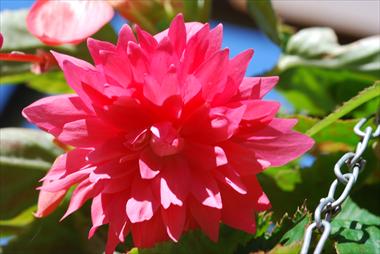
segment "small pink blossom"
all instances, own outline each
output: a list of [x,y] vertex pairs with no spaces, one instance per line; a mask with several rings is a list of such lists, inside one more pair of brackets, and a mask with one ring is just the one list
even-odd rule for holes
[[105,253],[110,254],[121,241],[131,232],[136,247],[150,247],[161,241],[171,240],[177,242],[183,233],[198,227],[213,240],[217,241],[220,222],[253,234],[256,228],[254,213],[270,208],[270,204],[255,175],[270,166],[281,166],[300,156],[312,147],[313,141],[308,137],[292,130],[297,120],[279,118],[275,116],[280,106],[278,102],[262,100],[263,96],[277,83],[278,77],[243,77],[253,52],[248,49],[230,60],[228,49],[221,49],[222,37],[222,25],[210,29],[209,24],[193,23],[184,23],[182,15],[178,15],[172,22],[169,29],[154,36],[136,27],[137,39],[128,24],[122,28],[116,45],[107,42],[88,39],[88,47],[94,61],[94,66],[82,60],[54,52],[56,58],[66,77],[68,83],[78,95],[61,95],[44,98],[25,108],[22,113],[28,120],[53,135],[61,142],[76,148],[59,157],[43,180],[40,193],[37,217],[46,216],[58,206],[70,187],[75,186],[68,209],[64,218],[77,210],[88,200],[92,200],[91,215],[93,225],[89,233],[90,238],[100,226],[108,224],[108,240]]
[[32,7],[27,17],[27,26],[29,31],[47,45],[58,45],[66,43],[76,44],[82,41],[96,32],[112,19],[114,12],[112,7],[107,1],[81,0],[66,0],[61,1],[53,0],[37,0]]

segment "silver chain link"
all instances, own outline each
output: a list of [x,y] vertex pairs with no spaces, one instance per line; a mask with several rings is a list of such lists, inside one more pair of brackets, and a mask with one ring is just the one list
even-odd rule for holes
[[[331,185],[327,197],[321,199],[319,204],[315,210],[314,215],[314,222],[308,226],[305,232],[304,239],[300,254],[307,254],[310,248],[313,232],[317,230],[322,234],[314,250],[313,254],[320,254],[331,231],[331,225],[330,223],[333,217],[341,211],[341,205],[346,199],[348,197],[353,186],[357,180],[359,172],[361,172],[365,166],[365,161],[362,156],[368,145],[369,140],[372,138],[376,138],[380,136],[380,123],[377,123],[377,127],[374,132],[371,126],[366,127],[364,131],[362,129],[364,125],[368,120],[368,118],[363,118],[354,126],[354,133],[360,137],[361,141],[357,144],[355,152],[348,152],[343,155],[334,166],[334,171],[336,178]],[[336,194],[336,190],[339,183],[346,186],[338,198],[335,198]],[[350,171],[347,173],[342,173],[341,169],[345,163]]]

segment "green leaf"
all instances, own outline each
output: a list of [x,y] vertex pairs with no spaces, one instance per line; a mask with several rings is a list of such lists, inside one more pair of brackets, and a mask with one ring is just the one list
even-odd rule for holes
[[106,234],[102,227],[93,238],[87,239],[88,230],[91,226],[91,219],[86,214],[90,213],[88,206],[81,208],[87,210],[84,212],[78,211],[61,222],[59,221],[63,214],[67,204],[63,206],[59,206],[57,210],[46,218],[36,219],[30,224],[22,228],[22,231],[12,238],[10,242],[3,248],[3,254],[28,253],[51,254],[49,253],[62,254],[66,254],[70,253],[77,254],[102,254],[105,248],[106,238],[107,240]]
[[278,186],[280,188],[284,191],[288,191],[290,192],[294,190],[296,185],[297,184],[301,182],[301,180],[300,171],[296,169],[291,166],[284,166],[282,167],[273,167],[268,169],[263,172],[263,174],[267,175],[274,179],[274,180]]
[[34,48],[40,48],[44,47],[44,44],[32,35],[28,31],[26,27],[26,19],[29,9],[22,9],[20,10],[5,10],[0,13],[0,17],[1,21],[0,24],[0,30],[4,38],[3,46],[1,50],[10,52],[11,51],[15,51],[26,50]]
[[270,251],[266,253],[268,254],[296,254],[300,252],[302,245],[302,243],[300,242],[296,242],[290,245],[282,246],[284,245],[278,245],[273,249]]
[[274,42],[279,45],[280,43],[277,18],[272,6],[271,1],[267,0],[263,1],[257,1],[247,0],[247,10],[250,15],[256,22],[259,28]]
[[357,96],[351,99],[345,103],[335,111],[318,123],[311,128],[305,133],[311,137],[345,115],[361,105],[375,98],[380,99],[380,82],[375,82],[375,84],[359,93]]
[[220,254],[229,254],[234,253],[238,246],[246,244],[255,235],[248,234],[241,231],[235,230],[228,227],[222,224],[220,230],[220,235],[218,243],[213,242],[199,230],[197,230],[186,233],[178,243],[167,242],[160,244],[153,248],[147,249],[140,249],[138,253],[141,254],[184,254],[197,253]]
[[[300,31],[290,38],[283,55],[281,56],[275,71],[280,74],[280,81],[277,88],[293,105],[296,113],[309,114],[317,116],[323,116],[334,110],[336,106],[348,100],[362,90],[380,79],[380,36],[366,38],[347,45],[340,45],[333,30],[326,28],[308,28]],[[368,110],[363,107],[362,111]]]
[[74,92],[71,88],[66,82],[63,72],[59,71],[55,71],[53,72],[49,72],[41,74],[36,74],[29,72],[19,73],[21,74],[9,75],[4,77],[0,77],[0,84],[11,84],[27,82],[26,83],[27,86],[36,90],[43,93],[53,94],[62,93],[72,93]]
[[303,219],[287,232],[283,235],[280,241],[286,245],[288,245],[299,241],[303,238],[304,234],[306,228],[310,222],[310,216],[305,216]]
[[[359,137],[353,134],[353,129],[355,125],[360,119],[340,120],[340,119],[335,121],[322,131],[315,134],[312,138],[316,141],[315,148],[322,152],[329,152],[327,153],[342,151],[350,151],[354,149],[359,141]],[[295,130],[305,133],[315,125],[322,120],[318,118],[313,118],[305,116],[299,115],[293,116],[298,119],[298,123],[295,127]]]
[[373,214],[364,209],[362,209],[354,203],[351,199],[347,199],[342,207],[342,212],[332,220],[332,231],[331,233],[333,238],[336,242],[336,248],[338,253],[374,253],[372,254],[380,253],[380,243],[379,239],[380,233],[380,217]]
[[319,116],[323,116],[331,112],[340,104],[348,100],[359,93],[358,92],[371,85],[378,79],[380,79],[380,74],[377,75],[344,69],[331,69],[308,66],[298,66],[287,70],[280,73],[280,81],[276,89],[281,92],[291,103],[295,109],[295,113],[308,114]]
[[356,71],[370,72],[374,73],[380,71],[380,36],[375,36],[362,39],[347,45],[339,45],[335,32],[329,28],[306,28],[293,35],[288,42],[285,53],[279,60],[278,67],[281,72],[295,66],[312,66],[333,69],[344,68]]
[[64,151],[53,144],[51,136],[40,131],[20,128],[6,128],[1,130],[0,157],[0,181],[1,191],[0,208],[0,219],[4,220],[12,218],[19,214],[25,209],[35,204],[37,200],[37,191],[34,189],[39,185],[38,180],[43,177],[46,172],[51,166],[56,157]]

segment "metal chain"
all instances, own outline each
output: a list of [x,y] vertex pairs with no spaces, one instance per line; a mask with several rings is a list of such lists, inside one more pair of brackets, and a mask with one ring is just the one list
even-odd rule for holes
[[[341,206],[348,196],[353,186],[357,180],[359,172],[361,172],[365,166],[366,161],[362,157],[362,156],[368,145],[369,140],[380,136],[380,123],[377,121],[377,127],[374,132],[371,126],[366,127],[364,131],[362,129],[364,125],[368,120],[368,118],[363,118],[354,126],[354,133],[360,137],[361,137],[361,141],[357,144],[355,152],[348,152],[343,155],[334,166],[334,171],[336,178],[331,185],[327,197],[321,199],[319,204],[315,210],[314,215],[314,222],[308,226],[305,232],[303,245],[300,254],[307,254],[309,250],[313,233],[316,229],[322,234],[313,253],[314,254],[320,254],[331,231],[331,225],[330,223],[333,217],[337,215],[341,210]],[[339,183],[346,186],[338,198],[335,197],[337,187]],[[342,173],[341,169],[345,163],[350,171],[347,173]]]

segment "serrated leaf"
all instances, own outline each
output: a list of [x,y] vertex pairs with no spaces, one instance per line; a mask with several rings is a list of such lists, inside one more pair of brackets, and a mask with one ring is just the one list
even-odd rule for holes
[[5,128],[0,130],[0,182],[1,189],[0,210],[0,219],[3,220],[12,218],[20,213],[25,209],[35,204],[37,200],[37,191],[34,189],[39,185],[38,181],[46,172],[50,167],[52,163],[59,154],[63,153],[63,150],[54,145],[52,136],[41,131],[21,128]]

